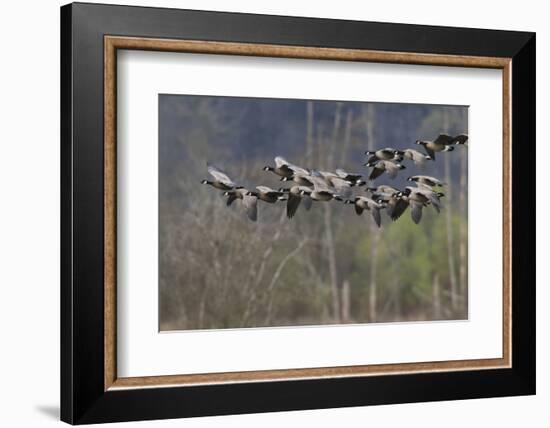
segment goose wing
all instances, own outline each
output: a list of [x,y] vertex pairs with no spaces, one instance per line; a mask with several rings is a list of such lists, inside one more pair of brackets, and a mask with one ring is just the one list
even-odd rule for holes
[[401,216],[405,211],[409,205],[409,202],[401,198],[395,199],[394,197],[395,203],[395,204],[392,211],[391,217],[394,221],[401,217]]
[[379,159],[376,154],[372,155],[367,159],[367,164],[371,164],[378,161]]
[[425,183],[420,182],[416,182],[417,189],[418,188],[423,190],[427,190],[432,191],[432,187],[429,185]]
[[227,174],[215,166],[210,164],[207,164],[207,169],[209,174],[212,176],[218,181],[229,186],[230,187],[235,187],[235,183],[231,180]]
[[255,196],[249,195],[244,195],[243,198],[243,204],[245,207],[247,212],[248,218],[252,221],[256,221],[257,219],[257,199],[259,199]]
[[288,218],[292,218],[295,214],[299,206],[302,199],[300,196],[290,192],[288,196],[287,205],[287,216]]
[[369,180],[374,180],[384,173],[385,167],[383,169],[382,164],[378,163],[373,167],[373,168],[369,176]]
[[338,177],[334,177],[330,180],[336,191],[339,195],[345,198],[347,198],[351,196],[351,186],[349,182],[341,178]]
[[307,178],[313,185],[314,187],[317,191],[330,191],[329,187],[326,182],[322,176],[311,176]]
[[262,193],[268,195],[278,196],[282,193],[267,186],[256,186],[256,189]]
[[388,175],[391,179],[395,179],[400,168],[399,164],[389,161],[382,161],[385,162],[385,168],[388,174]]
[[355,181],[359,180],[362,176],[361,174],[355,173],[350,173],[346,171],[341,168],[336,168],[335,172],[339,177],[344,179],[347,180]]
[[310,210],[312,206],[312,201],[311,197],[307,195],[303,195],[301,199],[303,200],[304,207],[306,210]]
[[427,159],[427,156],[420,152],[416,150],[412,149],[406,149],[405,152],[407,157],[415,163],[422,166]]
[[380,210],[377,208],[371,208],[371,214],[377,226],[380,227],[381,225],[381,217]]
[[234,193],[229,193],[228,196],[226,203],[227,206],[230,206],[237,198],[236,194]]
[[423,145],[424,149],[426,152],[428,156],[430,156],[432,161],[435,161],[435,152],[427,147],[426,145]]
[[415,224],[417,224],[420,222],[422,215],[422,211],[423,205],[420,203],[414,201],[410,201],[411,211],[411,217]]

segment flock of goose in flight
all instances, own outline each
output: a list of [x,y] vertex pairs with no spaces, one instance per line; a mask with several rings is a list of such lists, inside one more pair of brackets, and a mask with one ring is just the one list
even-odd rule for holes
[[[453,136],[441,134],[432,141],[417,140],[416,144],[422,146],[425,153],[409,148],[401,150],[388,148],[364,152],[369,157],[363,165],[372,168],[367,180],[363,180],[363,174],[351,173],[339,168],[334,171],[323,171],[302,167],[291,163],[281,156],[275,157],[275,166],[265,166],[263,170],[280,176],[280,181],[291,183],[290,187],[282,187],[276,190],[264,185],[256,186],[253,191],[235,183],[225,172],[207,162],[208,173],[212,176],[212,180],[202,180],[201,183],[223,191],[223,196],[227,197],[226,205],[230,206],[237,198],[241,201],[250,220],[257,221],[257,200],[272,204],[286,202],[286,211],[288,218],[293,218],[301,204],[307,211],[311,208],[313,201],[320,202],[338,201],[354,206],[357,215],[361,215],[365,210],[370,212],[377,226],[381,226],[381,211],[385,210],[391,220],[396,221],[410,207],[412,221],[418,225],[422,217],[423,207],[431,206],[439,213],[441,209],[441,198],[445,195],[439,190],[447,184],[436,178],[425,175],[410,176],[406,179],[415,185],[401,190],[385,184],[374,187],[366,185],[385,174],[391,179],[395,179],[400,171],[407,167],[402,164],[404,160],[411,161],[416,165],[424,166],[426,161],[435,161],[435,154],[439,152],[449,152],[454,150],[454,145],[466,145],[469,137],[464,134]],[[353,196],[351,188],[365,186],[366,196]]]

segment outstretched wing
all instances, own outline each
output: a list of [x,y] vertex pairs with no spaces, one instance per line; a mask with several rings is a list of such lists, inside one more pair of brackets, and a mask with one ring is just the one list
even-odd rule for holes
[[265,194],[269,196],[280,196],[281,194],[281,192],[275,190],[267,186],[256,186],[256,189]]
[[310,210],[312,206],[312,201],[311,197],[307,195],[303,195],[302,198],[304,204],[304,208],[307,210]]
[[216,180],[231,187],[235,187],[235,183],[231,180],[227,174],[215,166],[207,163],[207,169],[209,174],[213,176]]
[[237,199],[237,197],[235,193],[230,193],[228,196],[227,200],[226,205],[229,206]]
[[248,218],[252,221],[256,221],[257,219],[257,199],[259,199],[255,196],[249,195],[244,195],[243,198],[243,204],[245,207],[247,212]]
[[395,179],[397,176],[397,174],[400,169],[399,165],[390,161],[384,161],[385,163],[385,168],[388,174],[388,175],[391,179]]
[[422,211],[423,205],[419,203],[412,201],[410,202],[411,210],[411,217],[414,222],[414,223],[418,224],[420,222],[422,215]]
[[369,180],[374,180],[384,173],[384,169],[377,167],[378,164],[374,166],[369,176]]
[[[287,216],[288,218],[292,218],[295,214],[300,204],[302,198],[299,196],[292,194],[294,193],[289,193],[287,204]],[[309,197],[306,199],[310,199]]]
[[381,225],[381,217],[380,210],[377,208],[371,208],[371,213],[374,220],[378,227],[382,226]]
[[429,156],[430,156],[432,161],[435,161],[435,152],[424,145],[424,149]]
[[409,204],[408,202],[400,198],[396,200],[395,205],[392,211],[391,216],[392,220],[396,220],[401,217],[401,216],[405,211],[407,208]]
[[276,167],[281,168],[279,167],[286,166],[290,163],[286,160],[286,159],[281,156],[277,156],[276,158],[275,156],[275,161]]
[[344,179],[346,180],[355,181],[359,180],[362,176],[361,174],[355,173],[350,173],[346,171],[341,168],[336,168],[335,172],[339,177]]
[[339,195],[345,198],[347,198],[351,196],[351,188],[350,183],[345,180],[341,178],[332,177],[331,182]]

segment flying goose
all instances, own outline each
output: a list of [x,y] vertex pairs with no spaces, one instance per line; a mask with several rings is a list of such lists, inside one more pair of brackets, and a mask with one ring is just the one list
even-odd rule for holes
[[446,185],[447,184],[438,179],[434,177],[422,175],[415,175],[417,176],[412,176],[407,178],[407,181],[416,182],[418,186],[418,184],[422,184],[430,187],[441,186],[441,187]]
[[430,198],[424,193],[420,192],[418,188],[407,187],[404,191],[399,193],[397,196],[398,197],[409,205],[411,209],[411,217],[414,223],[417,224],[420,222],[422,215],[422,208],[430,204]]
[[426,160],[431,160],[431,155],[426,155],[416,150],[412,149],[405,149],[403,150],[395,150],[395,154],[400,156],[404,159],[407,159],[413,161],[415,165],[423,166]]
[[308,189],[308,192],[304,189],[300,192],[302,196],[308,194],[311,199],[315,201],[329,201],[333,199],[343,201],[342,197],[334,191],[330,189],[323,178],[316,176],[312,176],[311,179],[314,184],[313,189]]
[[341,168],[336,168],[335,172],[339,177],[351,183],[352,185],[356,186],[360,186],[366,184],[366,182],[362,180],[361,181],[362,176],[361,174],[355,173],[350,173],[346,171]]
[[374,199],[376,199],[375,195],[380,194],[389,194],[391,195],[400,191],[396,188],[388,185],[380,185],[376,187],[368,187],[364,190],[372,194]]
[[426,197],[429,202],[437,212],[440,213],[441,207],[441,202],[440,198],[445,196],[443,193],[434,191],[430,188],[424,185],[420,185],[420,186],[415,188],[407,186],[407,189],[411,189],[411,192],[415,192],[420,194]]
[[376,194],[376,201],[377,203],[385,205],[386,211],[388,215],[392,220],[392,221],[396,221],[404,212],[407,208],[409,204],[403,197],[403,192],[399,191],[394,193],[382,193]]
[[351,196],[351,187],[353,184],[341,177],[337,174],[332,172],[320,171],[313,171],[311,175],[322,178],[329,187],[333,187],[342,197],[347,198]]
[[397,175],[398,171],[406,168],[404,165],[390,161],[385,160],[381,160],[375,163],[368,180],[373,180],[380,176],[386,171],[389,177],[393,180]]
[[364,165],[367,166],[373,166],[377,161],[382,160],[396,160],[396,156],[395,149],[391,148],[385,148],[372,151],[366,151],[365,154],[370,156],[368,160]]
[[362,196],[358,196],[353,200],[349,200],[349,199],[344,202],[347,204],[354,204],[356,213],[357,215],[361,215],[364,210],[367,210],[371,212],[372,217],[379,228],[381,225],[381,219],[380,210],[384,208],[386,204],[376,202],[369,198]]
[[291,178],[294,173],[300,173],[308,175],[306,174],[310,173],[304,168],[294,165],[289,162],[284,158],[278,155],[275,159],[275,167],[270,166],[266,166],[262,169],[265,171],[270,171],[284,178]]
[[282,193],[288,193],[287,204],[287,216],[289,219],[294,216],[302,200],[303,200],[305,209],[308,210],[311,208],[312,202],[311,198],[308,196],[311,191],[310,187],[302,186],[295,185],[289,188],[282,188],[278,190]]
[[257,192],[252,191],[248,194],[254,196],[263,201],[269,203],[274,203],[280,200],[284,200],[282,192],[272,189],[266,186],[256,186]]
[[222,171],[218,168],[211,164],[207,163],[207,170],[210,175],[215,179],[211,181],[205,179],[201,181],[202,184],[206,184],[214,187],[221,190],[230,190],[236,187],[236,184],[230,179],[226,173]]
[[228,197],[227,202],[227,206],[229,206],[237,199],[242,200],[243,205],[246,210],[248,218],[252,221],[257,221],[257,202],[258,198],[256,196],[252,195],[250,191],[243,187],[235,188],[235,189],[224,192],[223,195]]
[[293,173],[290,177],[282,177],[280,180],[284,182],[291,181],[295,182],[297,185],[304,186],[313,187],[314,183],[313,182],[312,177],[309,173],[295,172],[297,173]]
[[414,144],[422,145],[427,153],[431,158],[432,161],[435,161],[435,152],[450,151],[454,150],[453,144],[464,144],[468,141],[468,136],[464,134],[461,134],[454,137],[446,134],[440,134],[436,139],[432,141],[426,140],[417,140]]

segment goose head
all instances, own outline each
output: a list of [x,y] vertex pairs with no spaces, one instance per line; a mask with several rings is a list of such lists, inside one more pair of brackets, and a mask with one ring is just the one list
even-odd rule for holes
[[416,140],[415,143],[415,144],[419,145],[423,145],[426,144],[424,141],[420,140]]
[[365,150],[365,155],[370,155],[368,156],[373,155],[376,153],[373,151],[367,150],[366,152]]
[[269,166],[264,166],[263,169],[265,171],[273,171],[274,169],[273,167]]
[[208,180],[204,179],[201,181],[201,184],[208,184]]
[[407,178],[407,182],[408,181],[412,182],[415,181],[412,176],[411,176]]

